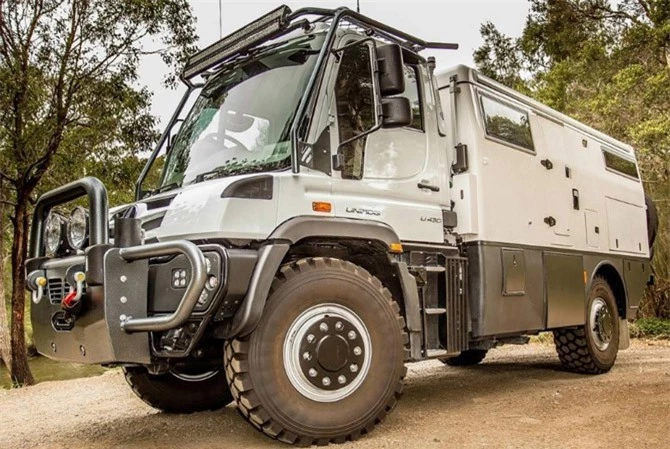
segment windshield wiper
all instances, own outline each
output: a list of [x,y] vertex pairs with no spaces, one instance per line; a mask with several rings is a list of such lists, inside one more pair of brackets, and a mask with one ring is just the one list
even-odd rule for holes
[[157,188],[149,192],[149,196],[152,196],[157,194],[162,193],[179,188],[180,186],[177,182],[173,182]]
[[220,167],[213,170],[206,172],[197,175],[193,183],[199,183],[203,181],[220,177],[230,176],[235,171],[234,168],[228,167]]
[[222,177],[248,174],[252,173],[267,172],[282,170],[290,167],[290,158],[286,158],[281,160],[273,162],[255,162],[247,165],[240,163],[235,163],[220,167],[210,171],[197,175],[193,183],[199,183],[208,180]]

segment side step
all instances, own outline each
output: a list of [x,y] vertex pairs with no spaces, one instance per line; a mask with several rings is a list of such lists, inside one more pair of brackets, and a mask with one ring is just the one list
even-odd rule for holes
[[[422,355],[426,358],[436,358],[459,353],[468,348],[468,337],[467,284],[468,280],[467,265],[467,259],[460,257],[449,257],[441,253],[429,253],[417,252],[411,254],[410,258],[412,262],[408,268],[416,280],[418,288],[422,322]],[[428,262],[425,266],[422,262]]]

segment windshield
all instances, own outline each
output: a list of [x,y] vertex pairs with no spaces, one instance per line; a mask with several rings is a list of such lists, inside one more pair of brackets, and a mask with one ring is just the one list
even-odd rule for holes
[[237,63],[217,74],[208,81],[185,120],[166,159],[160,186],[181,186],[211,178],[284,169],[290,167],[291,146],[290,131],[296,109],[313,70],[324,37],[311,35],[299,38],[261,51],[259,55]]

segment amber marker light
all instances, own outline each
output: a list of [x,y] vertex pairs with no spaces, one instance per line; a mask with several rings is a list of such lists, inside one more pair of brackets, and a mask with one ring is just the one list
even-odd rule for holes
[[395,253],[403,253],[403,247],[401,243],[391,243],[390,246],[390,252]]
[[587,271],[585,269],[583,273],[584,279],[584,284],[587,285],[588,281]]
[[326,213],[330,213],[332,210],[332,204],[328,202],[313,202],[312,205],[313,211],[317,212]]

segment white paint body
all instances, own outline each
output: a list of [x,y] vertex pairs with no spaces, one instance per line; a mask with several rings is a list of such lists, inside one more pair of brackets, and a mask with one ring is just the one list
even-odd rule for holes
[[[294,217],[307,215],[354,218],[381,222],[392,226],[402,241],[438,244],[445,242],[441,211],[455,208],[459,225],[453,230],[468,242],[482,241],[648,257],[644,194],[641,182],[606,169],[600,147],[605,144],[627,160],[636,161],[633,149],[477,74],[474,70],[461,66],[436,76],[437,92],[425,67],[421,66],[419,71],[424,131],[407,128],[378,131],[367,138],[364,175],[361,180],[342,179],[338,170],[329,174],[304,167],[298,175],[287,171],[271,173],[275,179],[272,200],[220,198],[225,187],[247,175],[212,180],[184,187],[167,208],[147,212],[144,219],[165,213],[161,227],[147,232],[146,237],[161,240],[184,238],[193,240],[224,239],[264,240],[282,223]],[[528,112],[536,153],[525,152],[487,138],[478,97],[482,92],[514,104]],[[320,92],[315,120],[307,141],[314,142],[325,128],[330,128],[330,156],[335,155],[339,143],[333,88],[338,66],[331,61]],[[467,144],[470,169],[450,179],[455,143]],[[454,106],[448,86],[453,74],[462,82]],[[314,212],[312,202],[332,203],[331,213]],[[573,210],[572,188],[579,190],[580,210]],[[555,167],[549,171],[539,163],[549,158]],[[550,215],[557,220],[553,228],[543,221]],[[437,187],[438,191],[417,187],[421,183]],[[565,165],[571,169],[571,179],[565,176]],[[350,37],[345,34],[340,42],[347,42]]]
[[[449,123],[452,115],[449,83],[452,76],[458,76],[460,93],[456,95],[457,135],[460,142],[468,145],[469,169],[466,173],[455,175],[452,196],[460,223],[455,231],[464,237],[465,241],[485,241],[644,257],[649,257],[646,222],[646,208],[642,182],[606,168],[601,146],[636,164],[634,149],[493,81],[463,65],[436,76]],[[536,153],[524,151],[490,138],[486,134],[480,97],[482,93],[511,104],[528,113]],[[573,188],[579,194],[579,211],[573,207]],[[544,218],[555,217],[556,225],[551,227],[546,224]],[[549,171],[540,163],[549,159],[554,167]],[[566,166],[570,172],[570,178],[566,174]]]

